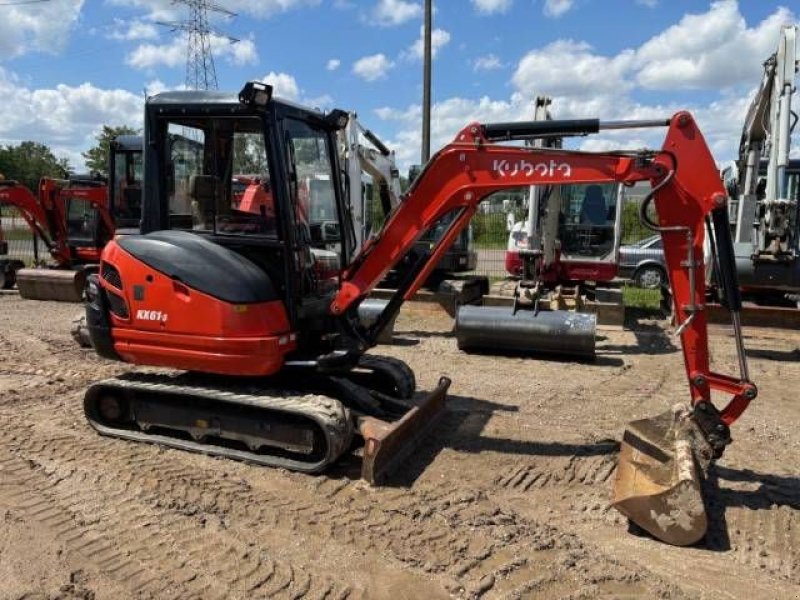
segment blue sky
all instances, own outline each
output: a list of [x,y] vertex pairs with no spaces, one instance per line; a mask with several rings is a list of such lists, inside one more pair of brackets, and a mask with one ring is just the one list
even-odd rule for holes
[[[662,116],[684,107],[695,112],[720,162],[734,157],[747,101],[760,80],[761,63],[776,47],[780,25],[798,22],[797,5],[793,1],[583,0],[434,0],[435,41],[433,146],[445,144],[461,126],[472,120],[521,120],[530,114],[530,104],[536,94],[554,95],[553,113],[562,117],[595,116],[608,119]],[[143,95],[183,85],[185,70],[185,44],[179,35],[156,23],[185,17],[170,0],[48,0],[9,6],[0,0],[0,94],[7,100],[0,105],[0,144],[30,139],[46,142],[80,169],[80,155],[103,123],[140,125]],[[422,67],[418,51],[422,18],[421,2],[404,0],[216,0],[239,16],[214,19],[215,27],[242,40],[233,45],[213,40],[219,88],[238,90],[247,79],[268,79],[280,95],[326,108],[334,106],[357,111],[363,121],[396,150],[401,165],[406,166],[418,158]],[[621,134],[582,142],[589,149],[659,144],[658,134]]]

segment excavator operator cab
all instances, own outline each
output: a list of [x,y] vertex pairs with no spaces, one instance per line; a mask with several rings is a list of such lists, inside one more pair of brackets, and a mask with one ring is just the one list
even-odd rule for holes
[[620,205],[623,187],[613,183],[604,184],[576,185],[560,186],[561,214],[559,233],[562,260],[591,260],[616,262],[619,248],[620,212],[617,207]]
[[[192,244],[199,237],[249,260],[266,274],[294,317],[325,314],[328,294],[336,288],[341,265],[348,263],[352,234],[345,205],[334,140],[339,123],[328,115],[270,98],[265,104],[243,101],[228,93],[191,91],[160,94],[147,100],[145,134],[149,142],[145,148],[146,177],[142,233],[166,230],[192,232]],[[180,246],[187,237],[179,233],[171,242]]]
[[115,220],[117,231],[129,229],[137,230],[140,224],[142,205],[142,186],[143,172],[142,137],[135,135],[120,135],[111,140],[109,148],[109,208]]

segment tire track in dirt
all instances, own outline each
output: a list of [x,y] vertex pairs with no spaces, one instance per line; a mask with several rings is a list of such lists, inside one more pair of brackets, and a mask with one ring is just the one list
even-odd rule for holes
[[[198,574],[190,583],[173,574],[223,572],[229,567],[231,552],[213,553],[227,544],[238,549],[234,556],[248,556],[248,570],[272,573],[271,563],[259,564],[246,549],[268,547],[276,539],[300,536],[334,541],[338,546],[441,581],[451,593],[466,597],[530,593],[548,595],[564,584],[596,594],[611,584],[636,596],[670,588],[657,578],[645,584],[636,572],[594,555],[574,536],[538,522],[528,520],[489,501],[483,492],[460,491],[445,483],[416,490],[364,489],[360,484],[272,472],[265,479],[279,479],[278,487],[221,477],[191,463],[209,464],[207,460],[183,455],[96,437],[87,430],[72,430],[57,436],[47,429],[59,425],[29,414],[14,436],[5,443],[15,455],[34,464],[34,471],[45,479],[36,489],[54,503],[69,499],[68,509],[111,532],[126,556],[116,556],[111,548],[93,546],[105,567],[157,569],[145,561],[152,551],[169,566],[159,579],[182,589],[218,591],[218,582]],[[312,569],[298,569],[298,561],[287,559],[285,563],[275,562],[273,577],[263,584],[271,592],[291,589],[292,595],[317,584]],[[165,549],[155,549],[139,538],[146,522],[158,522],[158,530],[171,538]],[[231,464],[231,473],[265,475],[262,470]],[[187,539],[209,537],[197,547],[182,545],[181,530]],[[198,524],[215,528],[213,535],[197,532]],[[274,547],[268,557],[280,553]]]
[[151,506],[131,500],[130,489],[133,477],[104,488],[102,498],[95,490],[103,485],[102,477],[92,476],[76,467],[65,469],[29,459],[25,462],[13,456],[0,456],[0,464],[3,468],[2,498],[28,517],[51,528],[55,538],[71,553],[90,564],[108,578],[125,585],[132,595],[157,598],[192,596],[207,598],[305,597],[336,598],[353,597],[350,590],[323,578],[315,578],[282,559],[276,559],[257,549],[254,541],[247,542],[220,529],[212,534],[201,530],[192,515],[173,511],[155,513],[150,507],[160,505],[151,497]]
[[710,509],[720,521],[712,529],[711,542],[718,547],[731,549],[739,562],[753,567],[774,577],[800,585],[800,481],[796,477],[759,474],[748,471],[737,472],[720,467],[718,471],[734,481],[726,480],[723,476],[716,480],[717,488]]

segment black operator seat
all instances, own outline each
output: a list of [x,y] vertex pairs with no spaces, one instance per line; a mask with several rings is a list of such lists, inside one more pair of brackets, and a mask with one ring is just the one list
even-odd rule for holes
[[598,185],[589,185],[586,189],[581,209],[580,220],[582,224],[601,225],[605,225],[607,220],[608,211],[603,193],[602,187]]
[[141,235],[124,236],[117,242],[122,249],[155,270],[183,283],[190,288],[227,302],[237,304],[261,303],[278,299],[275,289],[268,275],[251,261],[234,251],[208,240],[202,235],[185,231],[167,230]]

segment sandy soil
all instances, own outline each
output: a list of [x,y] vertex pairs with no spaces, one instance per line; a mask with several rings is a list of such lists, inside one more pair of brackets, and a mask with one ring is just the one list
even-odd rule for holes
[[[404,359],[416,370],[420,389],[431,389],[441,374],[453,378],[448,414],[418,452],[385,488],[370,489],[354,478],[358,461],[349,457],[325,477],[313,477],[100,437],[84,423],[81,408],[82,391],[89,382],[129,370],[75,347],[67,332],[77,306],[25,301],[4,294],[0,302],[0,598],[381,598],[800,598],[800,406],[795,395],[800,383],[800,334],[750,330],[747,339],[753,376],[761,395],[734,429],[735,442],[710,476],[712,530],[703,546],[679,549],[627,533],[624,521],[608,505],[618,439],[625,421],[655,414],[686,394],[680,352],[660,326],[645,323],[638,331],[608,331],[595,364],[459,354],[444,318],[434,313],[404,313],[397,324],[399,344],[377,350]],[[730,373],[736,364],[730,335],[719,328],[712,339],[716,367]]]

